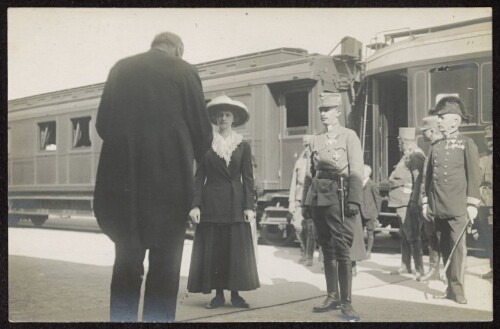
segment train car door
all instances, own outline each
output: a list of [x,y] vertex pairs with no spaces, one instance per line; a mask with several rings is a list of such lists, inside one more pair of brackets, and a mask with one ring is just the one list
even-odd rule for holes
[[311,102],[310,90],[299,90],[287,91],[282,93],[280,99],[280,131],[279,135],[280,153],[280,161],[279,176],[281,189],[289,189],[294,166],[295,162],[302,152],[303,149],[302,140],[303,135],[308,134],[309,118],[309,110]]
[[384,183],[401,157],[398,144],[399,127],[408,127],[408,98],[407,75],[406,71],[398,71],[388,74],[374,77],[373,82],[373,116],[374,130],[373,135],[378,136],[374,143],[373,162],[374,160],[374,176],[379,182]]

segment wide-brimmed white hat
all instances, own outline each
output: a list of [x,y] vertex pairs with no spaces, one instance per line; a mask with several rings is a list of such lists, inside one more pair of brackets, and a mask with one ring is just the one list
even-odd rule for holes
[[232,111],[234,118],[233,127],[244,125],[249,119],[249,114],[247,108],[244,103],[232,99],[225,95],[224,95],[213,98],[207,105],[207,109],[210,117],[211,122],[215,125],[217,124],[216,120],[216,116],[219,111]]

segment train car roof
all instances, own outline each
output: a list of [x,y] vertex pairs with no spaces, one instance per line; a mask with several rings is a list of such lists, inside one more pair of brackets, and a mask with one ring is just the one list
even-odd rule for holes
[[[284,47],[264,51],[247,54],[201,63],[195,65],[199,72],[201,80],[206,84],[206,80],[211,80],[224,77],[252,73],[259,75],[256,71],[269,70],[275,68],[286,66],[304,64],[318,59],[331,58],[327,56],[314,53],[310,55],[305,49]],[[62,104],[79,100],[91,99],[99,97],[102,93],[104,82],[95,84],[72,88],[51,92],[10,100],[8,102],[8,112],[12,112],[50,105],[58,104]],[[269,72],[274,78],[269,80],[279,80],[279,75]]]
[[410,31],[385,34],[386,41],[394,41],[398,38],[407,37],[407,39],[395,42],[375,51],[376,52],[366,59],[366,76],[370,76],[376,74],[415,66],[442,62],[444,58],[448,61],[492,55],[492,21],[491,17],[488,17],[479,19],[451,24]]

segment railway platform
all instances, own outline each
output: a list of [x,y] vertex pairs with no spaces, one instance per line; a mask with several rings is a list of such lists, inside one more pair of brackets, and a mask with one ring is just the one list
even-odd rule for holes
[[[109,289],[114,253],[113,245],[107,237],[99,233],[27,228],[9,228],[9,278],[9,320],[13,322],[107,322],[109,318]],[[187,293],[186,287],[192,241],[187,239],[184,246],[177,314],[177,321],[185,322],[341,322],[340,312],[312,313],[310,309],[324,298],[326,288],[322,271],[316,255],[313,266],[307,267],[298,263],[299,248],[258,245],[258,265],[261,287],[254,291],[240,293],[250,303],[251,309],[237,309],[230,305],[228,292],[225,307],[209,310],[203,306],[213,297],[209,295]],[[393,276],[388,273],[399,267],[400,255],[396,252],[376,252],[369,260],[358,262],[358,274],[353,280],[353,304],[364,322],[390,322],[491,321],[493,317],[493,296],[492,281],[483,279],[479,276],[489,270],[488,259],[468,255],[465,283],[467,305],[460,305],[448,300],[432,299],[433,295],[445,291],[445,285],[440,281],[416,282],[412,275]]]

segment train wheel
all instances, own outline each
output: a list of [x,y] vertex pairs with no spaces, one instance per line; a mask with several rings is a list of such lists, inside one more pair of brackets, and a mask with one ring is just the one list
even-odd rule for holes
[[295,240],[295,231],[293,225],[289,224],[284,225],[261,225],[261,237],[265,243],[272,245],[279,246],[283,246],[288,244]]
[[44,223],[45,223],[48,218],[48,216],[33,216],[29,219],[31,219],[31,221],[35,227],[42,227]]

